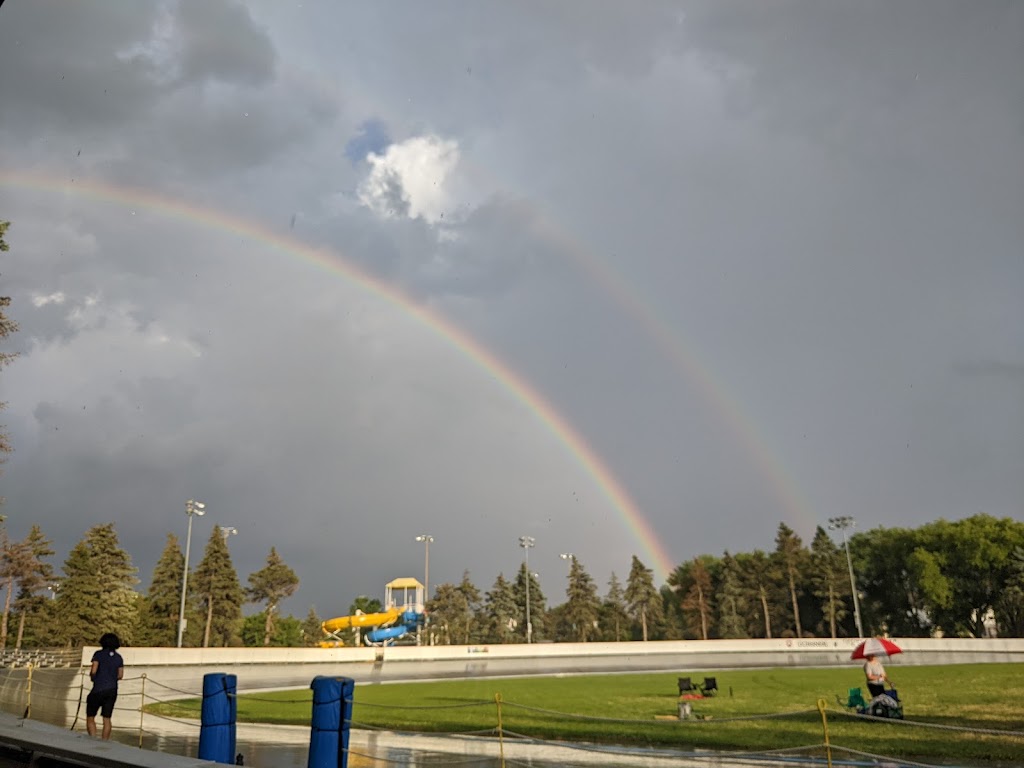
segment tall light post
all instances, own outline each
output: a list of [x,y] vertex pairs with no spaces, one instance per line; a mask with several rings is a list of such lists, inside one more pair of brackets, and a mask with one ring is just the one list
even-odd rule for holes
[[415,537],[415,541],[424,543],[425,547],[425,568],[424,591],[424,605],[428,599],[429,601],[429,546],[434,540],[434,536],[426,534],[422,534]]
[[529,567],[528,555],[529,549],[535,546],[535,541],[534,537],[526,536],[519,537],[519,544],[524,550],[524,555],[526,586],[526,626],[527,644],[532,643],[532,632],[530,594],[530,584],[532,577]]
[[846,533],[847,528],[855,527],[856,523],[854,519],[850,516],[837,516],[829,519],[828,524],[829,530],[841,530],[847,559],[854,606],[856,628],[858,633],[858,638],[864,637],[858,597],[855,576]]
[[179,617],[177,641],[177,647],[182,648],[185,621],[185,612],[190,552],[190,543],[194,516],[204,516],[206,504],[189,499],[185,506],[188,523],[182,582],[182,590]]
[[219,526],[220,532],[226,545],[229,536],[238,534],[237,528],[230,526]]

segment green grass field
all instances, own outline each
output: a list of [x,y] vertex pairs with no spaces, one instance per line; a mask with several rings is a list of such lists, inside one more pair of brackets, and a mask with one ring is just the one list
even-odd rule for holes
[[[669,747],[679,749],[763,750],[822,743],[824,726],[815,705],[820,697],[827,702],[830,743],[877,754],[940,761],[998,761],[1024,765],[1024,736],[979,734],[978,728],[1024,732],[1024,663],[940,667],[892,667],[889,672],[902,696],[906,720],[960,727],[968,730],[942,730],[882,720],[863,721],[842,716],[837,695],[845,700],[848,687],[864,686],[860,669],[784,669],[504,679],[484,679],[379,685],[356,684],[352,724],[422,732],[461,732],[494,729],[497,725],[496,693],[502,695],[501,722],[505,731],[548,739]],[[238,721],[308,725],[311,711],[311,691],[295,690],[238,697]],[[718,696],[690,702],[697,718],[681,721],[666,718],[678,714],[677,677],[690,675],[695,681],[714,675],[720,688]],[[153,705],[152,710],[168,716],[198,717],[199,700]],[[789,717],[723,723],[727,718],[804,711]],[[614,718],[625,723],[586,718]]]

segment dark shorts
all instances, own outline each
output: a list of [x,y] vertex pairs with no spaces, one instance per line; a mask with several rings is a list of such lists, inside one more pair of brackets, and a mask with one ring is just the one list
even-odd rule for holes
[[92,691],[88,694],[86,702],[86,715],[91,718],[95,717],[98,711],[102,713],[102,717],[108,719],[112,717],[113,712],[118,693],[116,689],[101,691]]

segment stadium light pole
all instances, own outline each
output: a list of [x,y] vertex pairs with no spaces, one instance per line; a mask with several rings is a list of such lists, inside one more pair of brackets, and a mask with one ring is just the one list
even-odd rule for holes
[[226,545],[229,536],[238,534],[237,528],[230,526],[219,526],[221,534],[223,538]]
[[429,546],[434,540],[433,535],[424,534],[415,536],[415,541],[424,543],[425,547],[425,568],[424,591],[424,605],[429,599]]
[[532,577],[529,567],[528,555],[529,549],[535,546],[535,541],[534,537],[526,536],[519,537],[519,544],[524,550],[524,556],[526,587],[526,627],[527,643],[532,644],[532,638],[531,607],[530,604],[530,584]]
[[188,523],[182,582],[182,590],[178,626],[177,647],[182,648],[185,621],[185,612],[190,551],[193,517],[205,515],[205,504],[189,499],[185,506]]
[[847,559],[854,606],[856,628],[858,633],[858,638],[864,637],[860,610],[854,571],[847,538],[846,531],[849,528],[855,527],[856,521],[850,516],[837,516],[829,519],[828,524],[829,530],[841,530]]

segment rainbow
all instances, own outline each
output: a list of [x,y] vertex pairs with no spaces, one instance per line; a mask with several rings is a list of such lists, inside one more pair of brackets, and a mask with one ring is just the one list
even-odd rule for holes
[[354,286],[395,307],[443,339],[463,356],[499,382],[503,388],[535,415],[538,420],[564,447],[575,462],[592,480],[638,544],[658,580],[664,580],[677,565],[665,550],[655,532],[621,483],[594,450],[562,415],[520,375],[474,338],[438,313],[418,303],[395,287],[363,271],[334,251],[310,246],[253,221],[229,213],[167,197],[145,189],[118,186],[92,179],[62,179],[33,172],[0,170],[0,187],[66,193],[103,202],[150,210],[162,216],[183,220],[212,229],[251,238],[285,255],[294,257],[341,277]]
[[[519,190],[509,190],[506,183],[488,168],[462,158],[470,172],[492,189],[498,190],[520,204],[510,208],[519,215],[521,225],[535,236],[554,247],[599,285],[620,310],[637,324],[657,350],[683,380],[689,383],[713,409],[766,483],[785,517],[795,528],[810,533],[819,521],[797,484],[758,426],[726,384],[702,363],[695,344],[679,329],[675,328],[656,308],[656,302],[649,300],[630,284],[629,280],[560,222],[551,218],[544,209]],[[339,81],[285,66],[280,73],[292,87],[305,89],[340,106],[346,103]],[[363,110],[370,114],[385,114],[378,100],[363,90],[358,79],[345,81],[344,90],[350,101],[353,93],[358,95]]]
[[562,225],[554,221],[535,205],[526,203],[522,225],[566,255],[594,280],[619,307],[640,326],[654,345],[682,378],[697,390],[703,401],[711,405],[756,467],[767,484],[790,523],[800,530],[812,532],[819,521],[795,481],[762,435],[763,431],[759,429],[724,383],[714,376],[708,366],[702,364],[693,344],[657,312],[653,302],[645,300],[624,278]]

